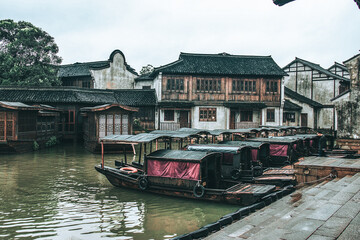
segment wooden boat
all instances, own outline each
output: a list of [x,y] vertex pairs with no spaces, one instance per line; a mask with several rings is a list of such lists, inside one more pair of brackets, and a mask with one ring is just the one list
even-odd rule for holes
[[186,146],[186,150],[191,151],[214,152],[221,153],[221,173],[224,178],[243,181],[252,181],[254,176],[262,175],[262,169],[259,165],[258,168],[254,168],[252,161],[251,152],[251,148],[247,146],[243,145],[234,146],[229,146],[222,144],[194,144]]
[[270,159],[269,166],[274,167],[280,167],[282,166],[291,164],[297,161],[299,156],[296,151],[296,146],[299,146],[301,141],[299,139],[274,137],[270,137],[268,138],[248,138],[247,141],[269,143],[270,145]]
[[263,197],[275,190],[276,186],[263,184],[242,183],[231,181],[225,181],[221,176],[221,154],[196,151],[170,150],[162,149],[151,153],[145,156],[143,169],[136,168],[124,165],[116,168],[104,166],[104,157],[102,157],[102,164],[94,167],[97,171],[105,175],[112,185],[119,187],[123,187],[152,193],[193,199],[197,199],[234,204],[247,205],[252,204],[258,201]]
[[251,148],[251,158],[253,162],[253,165],[257,165],[259,164],[255,164],[259,162],[263,169],[264,168],[270,167],[270,145],[269,143],[261,142],[255,142],[247,141],[243,140],[245,141],[223,141],[218,144],[241,146],[247,146]]

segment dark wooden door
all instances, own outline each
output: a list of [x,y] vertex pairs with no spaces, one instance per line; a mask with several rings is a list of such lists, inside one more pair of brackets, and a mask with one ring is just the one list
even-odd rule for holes
[[308,125],[308,117],[307,113],[301,113],[301,126],[303,127],[307,127]]
[[180,128],[184,128],[184,127],[188,128],[189,127],[188,112],[189,111],[180,111]]
[[230,123],[229,128],[231,129],[235,129],[235,113],[236,112],[232,111],[230,113]]

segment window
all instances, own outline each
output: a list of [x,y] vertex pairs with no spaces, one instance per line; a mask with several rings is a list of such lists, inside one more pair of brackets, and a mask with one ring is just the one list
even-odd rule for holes
[[210,91],[221,92],[221,80],[219,79],[197,79],[196,84],[196,88],[197,92],[203,92]]
[[164,113],[164,121],[174,121],[174,110],[165,110]]
[[256,93],[256,81],[254,80],[248,80],[234,79],[232,82],[232,88],[233,92],[239,92],[252,93]]
[[90,84],[91,86],[90,82],[91,81],[82,81],[82,88],[90,88]]
[[275,110],[273,109],[267,109],[267,122],[275,122]]
[[284,122],[288,121],[291,122],[295,122],[295,112],[284,112],[283,116],[283,120]]
[[271,93],[273,94],[278,93],[278,82],[275,80],[270,80],[266,82],[266,93]]
[[199,111],[199,121],[209,121],[216,122],[216,108],[200,108]]
[[184,79],[180,78],[176,78],[178,79],[167,79],[167,83],[166,88],[168,91],[183,91],[184,89]]
[[243,122],[252,122],[253,120],[253,111],[241,111],[240,114],[240,121]]

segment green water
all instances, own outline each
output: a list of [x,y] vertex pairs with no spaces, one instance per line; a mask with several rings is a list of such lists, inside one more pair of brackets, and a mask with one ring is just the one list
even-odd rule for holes
[[[236,210],[239,206],[227,205],[147,194],[131,190],[113,187],[104,176],[97,172],[94,168],[101,160],[101,156],[87,152],[80,146],[69,144],[39,151],[34,153],[11,155],[0,154],[0,239],[69,239],[73,240],[88,239],[166,239],[193,231],[209,223],[216,221],[222,216]],[[119,155],[110,155],[105,160],[106,165],[114,166],[114,159],[119,159]]]

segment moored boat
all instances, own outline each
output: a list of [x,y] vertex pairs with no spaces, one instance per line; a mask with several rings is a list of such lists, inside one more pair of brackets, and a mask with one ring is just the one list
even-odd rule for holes
[[247,205],[257,202],[263,197],[275,190],[275,185],[259,184],[237,182],[224,180],[221,175],[221,154],[214,152],[211,153],[196,151],[168,150],[158,150],[147,155],[144,160],[144,164],[142,169],[124,165],[125,166],[112,167],[104,166],[104,160],[101,165],[95,166],[96,170],[105,175],[113,186],[135,189],[140,191],[179,197],[204,200],[234,204]]

